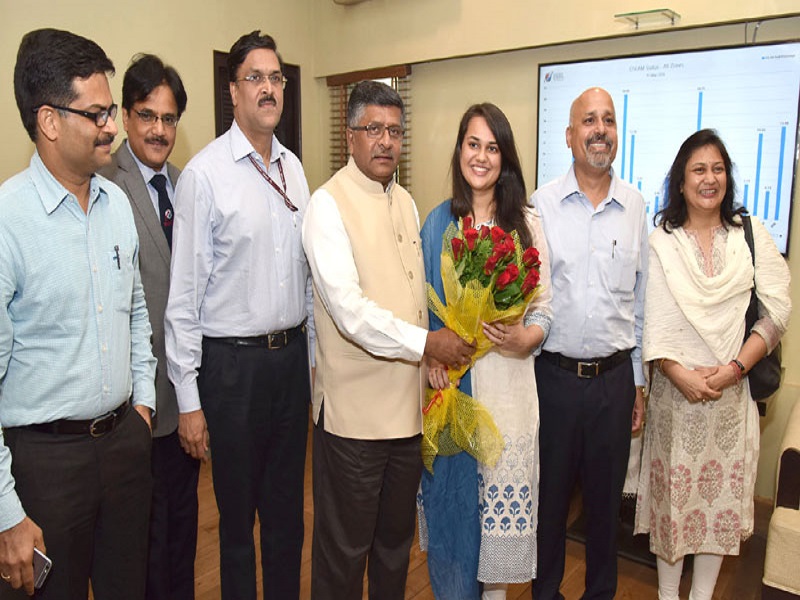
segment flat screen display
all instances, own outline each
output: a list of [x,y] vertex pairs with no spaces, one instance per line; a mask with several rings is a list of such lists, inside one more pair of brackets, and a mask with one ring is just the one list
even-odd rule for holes
[[800,41],[664,54],[656,54],[539,65],[537,187],[566,173],[573,159],[564,139],[571,102],[585,89],[596,86],[606,89],[613,97],[617,114],[618,148],[613,167],[619,176],[640,190],[646,202],[651,229],[653,214],[663,207],[663,187],[666,174],[683,140],[695,131],[704,128],[716,129],[725,143],[734,165],[738,202],[763,221],[782,253],[787,254],[789,229],[797,157],[798,111],[800,104]]

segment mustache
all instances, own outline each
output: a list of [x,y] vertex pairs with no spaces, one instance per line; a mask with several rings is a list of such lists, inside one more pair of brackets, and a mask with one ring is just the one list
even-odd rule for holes
[[276,106],[277,102],[274,95],[270,94],[266,94],[260,98],[259,97],[258,106],[260,107],[270,103],[274,106]]
[[109,145],[113,143],[115,136],[110,134],[106,134],[98,137],[95,142],[95,146]]
[[145,138],[145,142],[149,144],[156,144],[164,146],[168,146],[169,144],[167,139],[163,136],[158,135],[154,135]]

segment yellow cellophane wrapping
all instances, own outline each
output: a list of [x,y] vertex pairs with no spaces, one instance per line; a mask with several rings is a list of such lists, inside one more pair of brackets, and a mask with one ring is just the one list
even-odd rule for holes
[[489,411],[474,398],[458,390],[455,384],[474,363],[493,346],[484,334],[481,323],[500,321],[510,323],[518,321],[524,314],[534,292],[524,302],[505,310],[496,309],[490,285],[484,288],[477,280],[470,281],[463,287],[456,273],[452,255],[444,250],[441,257],[441,270],[445,300],[444,304],[438,296],[432,286],[428,283],[428,307],[446,326],[468,342],[474,340],[477,346],[471,364],[456,370],[450,368],[448,375],[451,383],[449,388],[441,390],[427,390],[423,421],[422,456],[425,467],[433,474],[433,461],[437,455],[452,455],[464,450],[487,466],[494,466],[499,458],[504,446],[504,440]]

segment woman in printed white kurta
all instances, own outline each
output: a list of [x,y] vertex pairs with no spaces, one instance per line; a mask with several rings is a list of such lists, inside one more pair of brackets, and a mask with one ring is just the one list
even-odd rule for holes
[[758,414],[744,373],[777,344],[787,327],[790,308],[788,268],[763,224],[752,218],[756,262],[755,275],[760,318],[745,339],[745,318],[754,276],[751,255],[744,236],[740,212],[733,207],[734,190],[730,159],[719,137],[711,130],[700,130],[685,141],[668,176],[667,205],[659,215],[660,225],[650,236],[650,272],[646,294],[642,357],[653,365],[637,508],[635,533],[650,533],[650,549],[658,556],[659,600],[677,600],[683,556],[695,554],[691,600],[711,599],[723,555],[738,555],[740,542],[753,534],[753,497],[759,446]]

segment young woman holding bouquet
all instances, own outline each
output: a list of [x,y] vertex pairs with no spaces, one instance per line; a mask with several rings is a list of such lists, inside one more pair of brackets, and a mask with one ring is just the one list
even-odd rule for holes
[[[538,216],[528,204],[523,177],[511,127],[504,113],[492,103],[472,105],[461,119],[451,164],[453,197],[436,207],[426,220],[421,233],[427,280],[443,299],[441,269],[442,238],[448,226],[462,218],[473,229],[487,235],[494,225],[508,232],[516,230],[523,248],[534,246],[539,250],[541,291],[531,303],[522,321],[513,324],[485,323],[482,330],[494,345],[460,380],[459,389],[472,396],[489,411],[505,442],[499,461],[492,467],[481,464],[466,452],[435,458],[433,472],[423,472],[419,502],[421,546],[427,549],[431,584],[437,600],[505,599],[507,583],[526,582],[535,577],[538,492],[538,407],[533,354],[546,336],[551,322],[548,250]],[[443,365],[429,364],[429,385],[436,390],[451,385]],[[440,319],[431,313],[431,330],[442,327]]]

